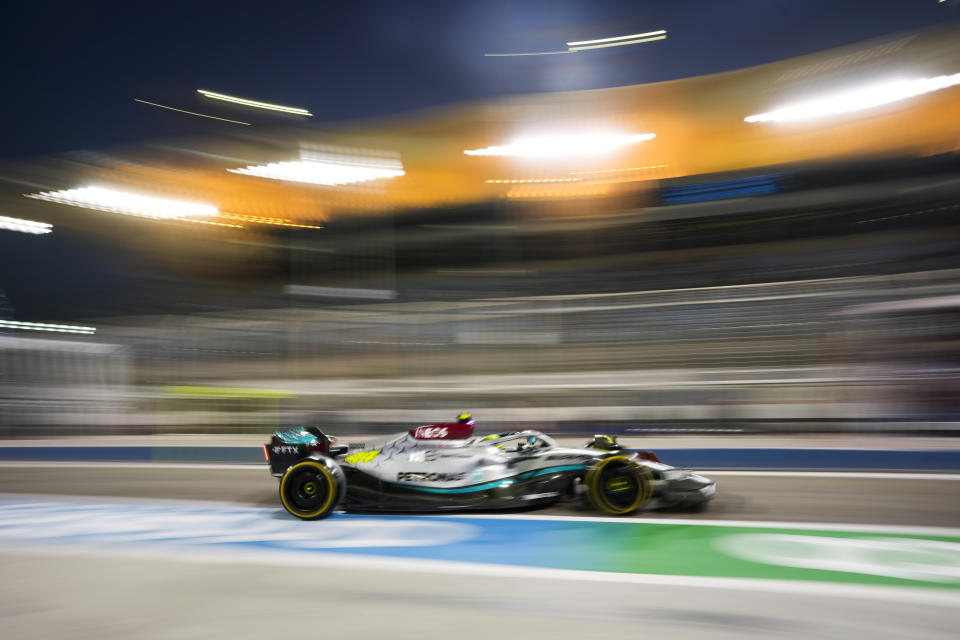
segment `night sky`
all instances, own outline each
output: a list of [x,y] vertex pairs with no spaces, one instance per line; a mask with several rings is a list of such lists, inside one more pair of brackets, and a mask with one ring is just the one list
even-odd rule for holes
[[[310,109],[317,123],[388,114],[412,109],[502,94],[592,88],[656,81],[740,68],[957,18],[958,0],[940,4],[935,0],[709,0],[605,1],[408,0],[298,3],[194,0],[190,2],[10,2],[4,10],[3,58],[6,62],[0,158],[101,147],[159,136],[214,132],[226,125],[133,103],[134,97],[200,112],[226,114],[195,95],[199,88]],[[568,55],[525,58],[484,58],[483,53],[560,50],[566,41],[668,29],[667,41]]]

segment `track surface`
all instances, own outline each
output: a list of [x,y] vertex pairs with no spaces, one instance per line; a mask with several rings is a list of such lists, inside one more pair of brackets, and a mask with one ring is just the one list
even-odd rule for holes
[[[812,584],[796,593],[697,586],[594,582],[556,577],[476,575],[389,568],[357,558],[356,566],[296,567],[248,557],[228,561],[184,556],[121,555],[111,552],[81,552],[49,546],[33,548],[0,547],[0,636],[12,638],[148,639],[297,637],[316,634],[396,639],[517,637],[534,638],[620,638],[637,632],[682,640],[689,638],[935,638],[956,638],[956,601],[947,604],[837,595]],[[960,480],[925,476],[849,477],[718,475],[718,497],[703,512],[642,514],[654,518],[960,526]],[[5,493],[202,500],[278,508],[277,483],[263,468],[220,468],[179,465],[0,465],[0,490]],[[534,513],[585,516],[591,513],[559,506]]]
[[[717,474],[718,490],[716,498],[700,513],[657,512],[656,517],[797,522],[820,522],[866,524],[893,524],[960,527],[960,480],[937,478],[912,479],[909,475],[891,475],[876,477],[821,477],[785,474],[769,476]],[[279,506],[276,481],[261,467],[247,469],[165,465],[106,465],[102,466],[58,465],[42,466],[15,465],[0,467],[0,486],[3,492],[224,501],[251,506]],[[535,511],[540,514],[590,516],[595,512],[577,510],[567,505]]]
[[818,638],[886,640],[904,638],[956,638],[955,615],[952,609],[909,602],[877,602],[814,594],[776,594],[668,586],[594,583],[548,579],[469,576],[343,568],[305,569],[237,563],[208,565],[144,558],[12,555],[0,552],[6,575],[20,577],[0,580],[0,630],[5,638],[31,639],[62,638],[107,640],[136,638],[165,639],[346,637],[422,640],[426,638],[548,638],[554,640],[631,637],[685,639],[779,638],[803,640]]

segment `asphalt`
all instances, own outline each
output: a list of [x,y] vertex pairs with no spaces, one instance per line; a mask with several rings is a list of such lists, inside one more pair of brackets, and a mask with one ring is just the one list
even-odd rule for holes
[[[126,555],[114,549],[80,551],[48,545],[44,547],[0,547],[0,637],[43,640],[64,637],[95,640],[141,638],[145,640],[327,636],[402,639],[517,637],[550,639],[621,638],[638,634],[676,639],[795,638],[947,639],[956,637],[956,598],[939,594],[929,601],[912,597],[918,590],[884,596],[834,592],[829,585],[804,585],[798,590],[716,583],[697,585],[651,584],[584,580],[576,576],[485,575],[417,568],[382,567],[375,561],[357,561],[357,566],[301,567],[241,557],[217,561],[204,555]],[[960,526],[959,477],[909,474],[889,476],[720,474],[716,500],[700,513],[655,512],[642,515],[660,518]],[[277,482],[261,467],[124,464],[105,465],[16,463],[0,466],[0,493],[178,499],[278,507]],[[559,506],[536,513],[585,516],[591,513]]]
[[[719,482],[716,498],[702,510],[695,512],[657,511],[653,516],[666,519],[694,517],[707,520],[761,520],[765,521],[944,526],[960,527],[960,500],[955,499],[960,488],[959,476],[900,474],[843,477],[808,475],[753,475],[727,472],[714,478]],[[45,494],[222,501],[251,506],[279,506],[276,480],[262,467],[247,468],[183,465],[95,465],[49,464],[41,466],[23,463],[0,467],[0,489],[5,493]],[[536,511],[541,514],[589,516],[595,514],[565,505]]]
[[739,638],[828,639],[956,638],[955,613],[950,606],[908,602],[879,602],[810,591],[793,594],[658,585],[585,582],[547,578],[471,576],[355,568],[297,568],[243,563],[199,564],[176,558],[143,558],[0,552],[6,578],[0,580],[0,629],[4,637],[25,640],[59,638],[82,640],[166,640],[324,637],[417,640],[454,637],[469,640],[490,638],[549,638],[553,640],[639,637],[726,640]]

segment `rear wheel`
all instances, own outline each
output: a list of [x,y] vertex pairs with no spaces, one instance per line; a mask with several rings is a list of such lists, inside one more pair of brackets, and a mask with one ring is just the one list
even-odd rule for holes
[[615,515],[624,515],[634,512],[650,500],[652,493],[651,475],[647,469],[625,456],[613,456],[599,460],[588,472],[584,481],[588,500],[595,507],[607,513]]
[[342,473],[337,473],[339,469],[331,469],[322,462],[315,460],[304,460],[290,467],[282,477],[279,490],[282,504],[287,511],[296,517],[307,520],[321,519],[327,516],[335,509],[341,498],[343,486]]

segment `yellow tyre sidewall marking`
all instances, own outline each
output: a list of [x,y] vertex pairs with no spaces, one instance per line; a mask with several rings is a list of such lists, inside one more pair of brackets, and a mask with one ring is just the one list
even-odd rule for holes
[[[595,506],[608,513],[615,515],[623,515],[636,510],[649,499],[652,489],[648,471],[625,456],[620,455],[603,459],[592,469],[587,474],[586,481],[590,490],[590,495]],[[637,475],[638,485],[638,492],[637,499],[628,507],[621,509],[614,508],[606,501],[601,492],[602,487],[599,481],[599,473],[610,463],[615,461],[622,462],[635,471]]]
[[[281,500],[286,510],[292,514],[304,519],[316,517],[323,513],[330,507],[338,488],[336,479],[326,466],[316,461],[303,461],[293,466],[285,473],[281,482],[280,493]],[[329,484],[329,488],[327,498],[323,505],[315,511],[308,513],[302,513],[291,507],[286,498],[286,485],[288,480],[294,471],[303,467],[311,467],[321,471]]]

